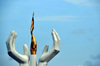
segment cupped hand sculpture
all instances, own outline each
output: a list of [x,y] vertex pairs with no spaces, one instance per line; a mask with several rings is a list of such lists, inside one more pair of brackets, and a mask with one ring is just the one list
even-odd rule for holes
[[47,63],[54,57],[59,53],[60,49],[60,38],[54,28],[52,32],[53,43],[53,47],[48,51],[48,45],[45,46],[42,54],[39,59],[39,63],[38,66],[47,66]]
[[[47,66],[48,62],[59,53],[60,49],[60,39],[56,31],[53,29],[52,33],[53,41],[53,46],[48,52],[48,45],[45,46],[42,54],[39,59],[38,63],[37,65],[36,59],[36,55],[31,55],[30,60],[31,58],[30,62],[30,66],[38,66],[36,65],[41,66]],[[16,32],[12,31],[6,43],[7,49],[8,51],[8,55],[18,62],[20,65],[21,66],[29,66],[29,55],[28,48],[26,44],[24,44],[24,54],[23,55],[17,52],[15,48],[15,41],[17,34],[16,36]]]
[[29,66],[29,55],[28,48],[26,44],[24,44],[24,55],[21,54],[16,51],[15,46],[15,41],[17,34],[16,36],[16,32],[12,31],[6,43],[8,52],[9,57],[10,56],[19,63],[20,63],[20,66]]

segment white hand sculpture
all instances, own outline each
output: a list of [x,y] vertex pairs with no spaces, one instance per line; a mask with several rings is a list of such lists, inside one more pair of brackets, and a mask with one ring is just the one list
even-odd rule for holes
[[[29,55],[28,48],[26,44],[24,46],[24,55],[19,54],[15,49],[15,45],[16,33],[13,31],[12,31],[10,36],[8,40],[7,39],[7,43],[6,43],[9,56],[10,56],[20,64],[20,66],[29,66]],[[47,66],[47,63],[55,56],[59,53],[60,49],[60,39],[56,31],[53,29],[52,33],[53,41],[54,42],[53,46],[49,52],[48,49],[48,45],[46,45],[41,56],[40,55],[38,66]],[[30,65],[33,66],[37,66],[36,57],[36,55],[31,55]]]
[[47,66],[47,63],[55,56],[59,53],[60,49],[60,39],[56,31],[53,29],[52,33],[53,41],[53,46],[49,52],[48,49],[48,45],[45,46],[42,54],[39,59],[39,63],[38,66]]
[[24,55],[19,54],[15,49],[15,45],[16,33],[13,31],[12,31],[6,43],[9,56],[10,56],[20,64],[20,66],[29,66],[29,55],[28,48],[26,44],[24,44]]

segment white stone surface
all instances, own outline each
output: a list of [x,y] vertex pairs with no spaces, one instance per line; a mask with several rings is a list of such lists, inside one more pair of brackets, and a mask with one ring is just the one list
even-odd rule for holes
[[[53,41],[53,46],[48,52],[48,45],[45,46],[42,54],[39,59],[38,64],[37,63],[37,59],[36,55],[31,55],[30,58],[30,66],[47,66],[48,62],[59,53],[60,49],[60,39],[56,31],[53,29],[52,33]],[[28,48],[26,44],[24,46],[24,55],[21,54],[16,51],[15,46],[16,32],[12,31],[6,43],[8,52],[8,55],[18,62],[20,65],[21,66],[29,66],[29,55]]]
[[28,48],[26,44],[24,46],[24,55],[21,54],[16,51],[15,46],[15,40],[17,35],[16,34],[14,31],[12,31],[6,43],[8,51],[8,55],[18,62],[20,65],[21,66],[29,66],[29,55]]

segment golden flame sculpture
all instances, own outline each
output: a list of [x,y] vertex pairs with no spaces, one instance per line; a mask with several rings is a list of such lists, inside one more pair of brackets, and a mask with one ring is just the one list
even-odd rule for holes
[[33,13],[32,22],[30,30],[31,30],[31,47],[30,48],[31,54],[34,54],[35,56],[37,49],[37,45],[35,37],[32,32],[33,32],[34,28],[34,11]]

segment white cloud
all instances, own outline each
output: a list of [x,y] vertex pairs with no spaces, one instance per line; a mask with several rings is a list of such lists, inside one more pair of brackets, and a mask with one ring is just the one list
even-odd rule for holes
[[64,1],[74,4],[79,5],[92,6],[100,6],[100,2],[97,0],[64,0]]
[[38,17],[34,19],[38,22],[43,21],[58,21],[63,22],[61,21],[65,22],[68,21],[77,22],[79,17],[81,16],[46,16],[44,17]]

